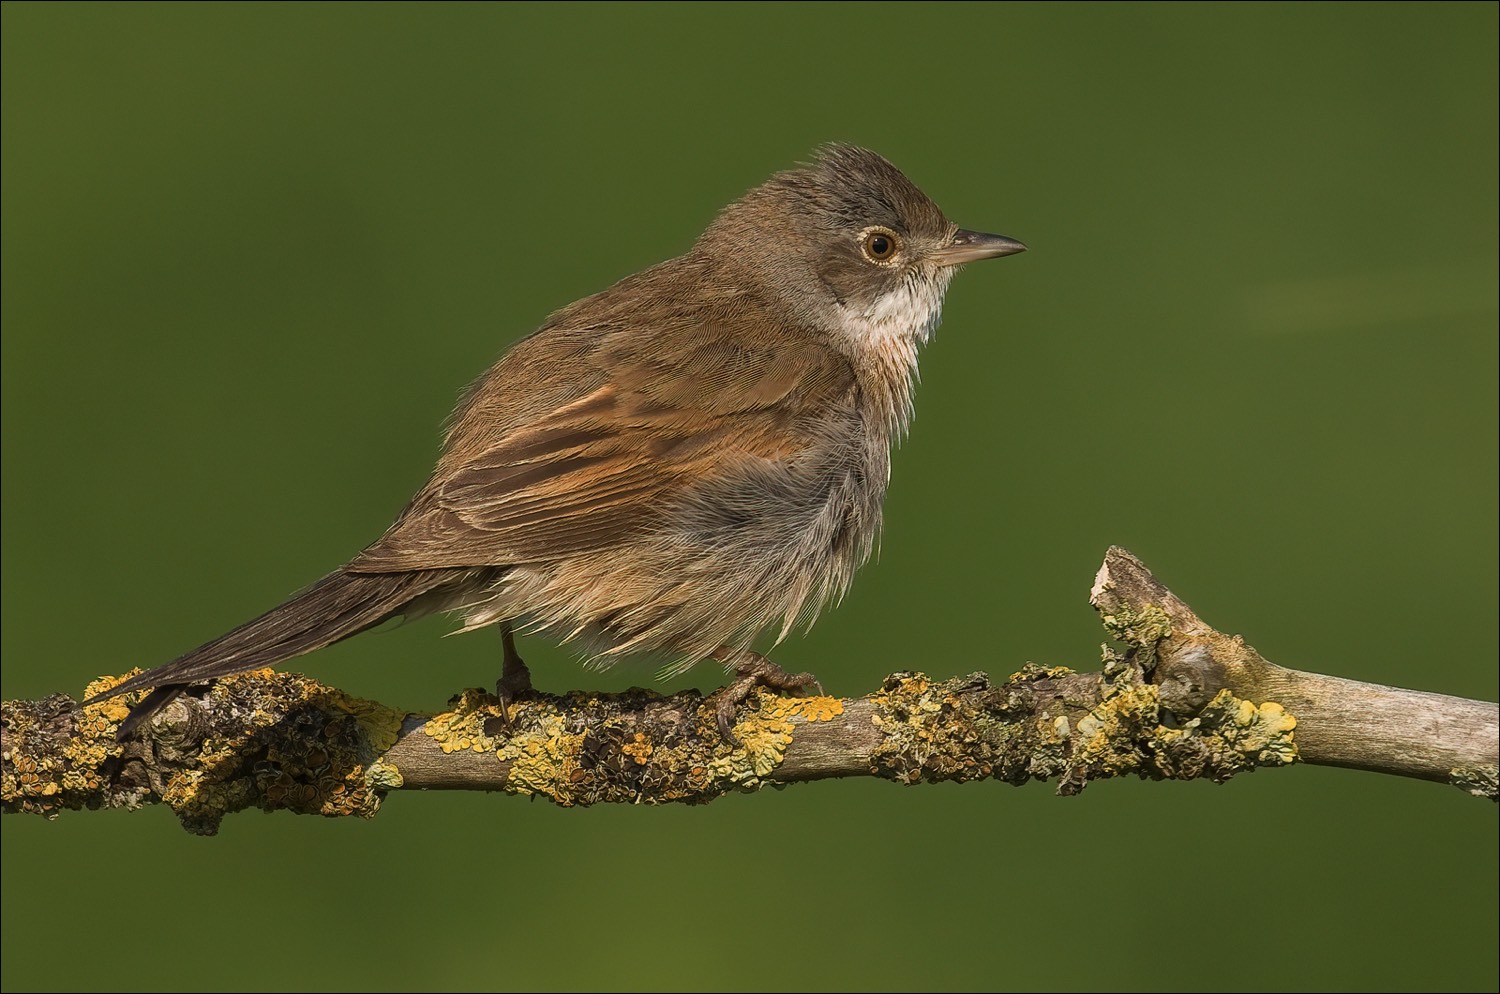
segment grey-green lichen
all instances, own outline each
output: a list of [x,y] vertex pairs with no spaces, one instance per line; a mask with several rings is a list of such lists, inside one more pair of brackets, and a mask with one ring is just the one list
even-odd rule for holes
[[404,786],[405,780],[398,767],[382,758],[377,758],[370,763],[365,772],[365,781],[371,790],[381,792],[399,789]]
[[[1123,604],[1110,612],[1101,614],[1101,621],[1111,637],[1135,649],[1134,660],[1148,674],[1155,665],[1157,645],[1172,635],[1173,630],[1171,618],[1164,609],[1154,604],[1148,604],[1138,610]],[[1110,661],[1106,658],[1106,671]]]
[[1277,702],[1269,701],[1259,704],[1235,697],[1228,689],[1220,691],[1199,716],[1191,720],[1185,727],[1213,731],[1227,743],[1235,754],[1246,758],[1250,766],[1275,766],[1292,764],[1298,757],[1294,736],[1297,720]]
[[1133,669],[1108,682],[1095,675],[1030,666],[1002,685],[992,688],[981,674],[938,683],[919,673],[894,674],[872,699],[877,705],[872,720],[884,735],[871,760],[872,773],[907,783],[993,778],[1017,784],[1036,779],[1057,779],[1060,794],[1078,793],[1090,780],[1129,775],[1155,779],[1209,778],[1218,782],[1261,765],[1282,765],[1295,760],[1294,718],[1273,702],[1258,705],[1222,692],[1195,718],[1180,724],[1162,708],[1157,689]]

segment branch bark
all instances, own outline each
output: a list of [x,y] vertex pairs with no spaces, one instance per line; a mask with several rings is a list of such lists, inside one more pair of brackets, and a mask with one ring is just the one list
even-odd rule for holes
[[[1349,767],[1444,782],[1493,800],[1497,797],[1497,705],[1291,670],[1270,663],[1248,645],[1205,624],[1127,551],[1112,547],[1095,581],[1091,601],[1125,652],[1106,649],[1101,672],[1029,666],[997,685],[982,672],[939,682],[919,673],[894,673],[874,692],[857,698],[754,696],[739,710],[735,744],[720,739],[712,709],[695,690],[666,697],[647,691],[528,696],[503,713],[491,695],[467,690],[439,715],[410,714],[349,696],[302,676],[265,670],[222,680],[171,705],[132,742],[116,745],[113,735],[130,702],[119,698],[81,708],[67,695],[4,703],[0,732],[0,795],[5,811],[54,815],[61,810],[167,803],[190,830],[210,835],[226,813],[251,807],[328,815],[372,815],[393,789],[475,789],[544,796],[564,806],[609,802],[705,802],[729,792],[830,777],[875,776],[903,783],[996,779],[1011,783],[1056,779],[1060,794],[1078,793],[1090,780],[1128,775],[1154,779],[1227,779],[1238,773],[1295,761]],[[86,696],[119,682],[107,677],[86,689]]]

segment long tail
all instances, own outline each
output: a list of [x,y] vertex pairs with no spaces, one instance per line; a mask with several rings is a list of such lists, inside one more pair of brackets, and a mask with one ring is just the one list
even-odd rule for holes
[[117,733],[120,740],[128,738],[140,724],[192,684],[267,666],[322,648],[352,636],[402,612],[415,598],[463,577],[468,570],[436,569],[383,573],[357,573],[340,570],[326,576],[268,612],[192,650],[170,662],[128,680],[84,703],[146,688],[156,688],[129,714]]

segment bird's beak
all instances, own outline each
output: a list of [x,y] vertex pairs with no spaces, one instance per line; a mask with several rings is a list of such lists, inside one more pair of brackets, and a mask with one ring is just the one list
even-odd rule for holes
[[975,261],[1020,253],[1028,250],[1025,244],[1006,236],[960,229],[953,237],[948,245],[937,251],[936,258],[939,266],[953,266]]

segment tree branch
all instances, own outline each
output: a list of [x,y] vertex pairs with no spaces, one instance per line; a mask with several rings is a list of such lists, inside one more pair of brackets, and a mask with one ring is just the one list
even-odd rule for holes
[[1174,712],[1188,711],[1223,687],[1254,701],[1276,701],[1297,718],[1296,740],[1299,760],[1308,764],[1348,767],[1454,784],[1482,796],[1496,798],[1497,730],[1500,708],[1495,704],[1418,691],[1400,689],[1281,667],[1266,660],[1238,636],[1226,636],[1205,623],[1128,551],[1112,546],[1095,581],[1090,601],[1116,636],[1129,641],[1131,619],[1143,617],[1155,606],[1165,613],[1172,631],[1156,644],[1151,678],[1159,687],[1163,705]]
[[[873,694],[845,699],[754,694],[739,711],[735,745],[719,738],[712,709],[695,690],[666,697],[653,693],[533,695],[513,703],[505,715],[490,695],[467,690],[436,716],[409,714],[349,696],[302,676],[264,670],[218,681],[197,697],[180,697],[128,744],[113,741],[130,700],[115,699],[82,708],[66,695],[4,704],[0,733],[0,798],[7,813],[168,803],[189,830],[210,835],[226,813],[251,807],[328,815],[373,815],[387,792],[396,789],[475,789],[544,796],[564,806],[609,802],[705,802],[729,792],[830,777],[874,776],[902,783],[996,779],[1011,783],[1056,779],[1060,794],[1078,793],[1090,780],[1128,775],[1154,779],[1226,779],[1240,772],[1293,762],[1346,766],[1449,783],[1482,797],[1497,797],[1497,705],[1289,670],[1269,663],[1239,638],[1212,630],[1128,552],[1109,550],[1090,599],[1126,653],[1106,649],[1100,673],[1030,666],[997,685],[981,672],[940,682],[919,673],[893,673]],[[88,687],[86,696],[120,682],[108,677]]]

